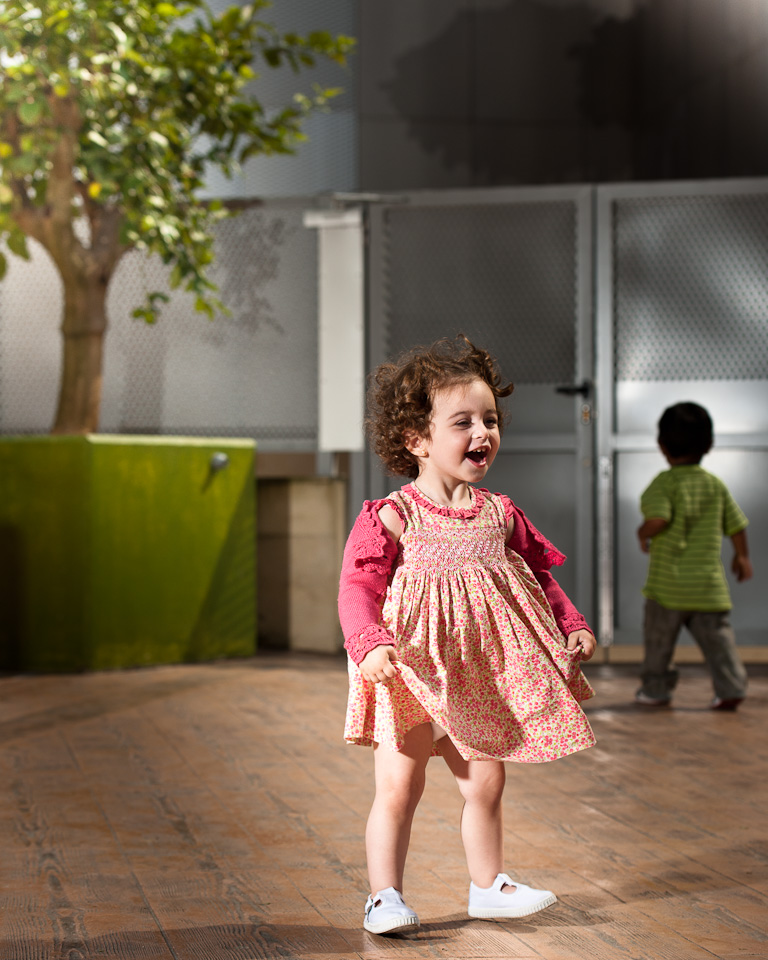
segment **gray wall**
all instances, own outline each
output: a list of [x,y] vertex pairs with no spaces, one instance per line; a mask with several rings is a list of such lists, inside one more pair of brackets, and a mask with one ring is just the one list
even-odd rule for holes
[[768,2],[764,0],[359,0],[359,84],[360,188],[370,190],[755,176],[768,174]]

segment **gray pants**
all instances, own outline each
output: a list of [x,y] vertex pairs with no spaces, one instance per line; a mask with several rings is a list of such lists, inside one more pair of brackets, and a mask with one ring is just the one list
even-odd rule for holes
[[715,696],[724,699],[744,698],[746,692],[747,674],[736,649],[734,632],[728,618],[728,612],[703,612],[670,610],[647,598],[645,604],[644,638],[645,652],[641,676],[643,693],[657,699],[669,699],[678,681],[678,671],[671,667],[676,642],[681,628],[686,626],[701,650],[712,678]]

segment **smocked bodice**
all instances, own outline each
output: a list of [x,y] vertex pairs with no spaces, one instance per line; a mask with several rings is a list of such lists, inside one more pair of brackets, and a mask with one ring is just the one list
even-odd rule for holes
[[506,521],[503,509],[494,499],[484,496],[482,491],[473,490],[474,506],[464,510],[455,510],[435,504],[420,493],[411,485],[386,498],[396,506],[404,525],[399,545],[399,555],[395,573],[402,571],[436,572],[479,565],[488,566],[505,562]]

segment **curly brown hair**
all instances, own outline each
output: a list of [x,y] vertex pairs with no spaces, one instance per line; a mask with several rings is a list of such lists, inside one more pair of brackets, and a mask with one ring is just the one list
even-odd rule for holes
[[370,376],[368,396],[368,412],[365,423],[366,431],[372,447],[390,473],[414,479],[418,477],[419,467],[417,458],[406,449],[405,439],[408,434],[429,438],[434,396],[439,389],[481,380],[488,385],[496,399],[499,429],[503,430],[503,412],[499,406],[499,399],[511,395],[515,386],[511,383],[503,384],[496,362],[488,352],[476,346],[461,333],[453,339],[444,338],[428,346],[417,346],[399,356],[396,360],[382,364]]

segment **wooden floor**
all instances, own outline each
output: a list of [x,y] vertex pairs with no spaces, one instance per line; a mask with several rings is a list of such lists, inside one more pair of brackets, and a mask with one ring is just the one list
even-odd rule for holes
[[549,960],[738,960],[768,957],[768,672],[754,667],[750,698],[736,715],[706,710],[712,692],[700,666],[685,667],[674,709],[637,708],[630,703],[636,680],[625,667],[600,667],[589,672],[599,696],[587,706],[599,746],[554,764],[510,767],[505,805],[508,870],[521,880],[556,890],[558,905],[524,921],[471,921],[465,915],[467,882],[457,827],[460,808],[457,791],[441,759],[430,760],[428,788],[417,816],[407,879],[407,896],[422,918],[421,930],[407,937],[371,937],[360,928],[366,885],[362,835],[371,796],[371,751],[343,744],[341,735],[347,687],[342,660],[272,654],[245,661],[74,676],[0,677],[0,959],[5,960],[80,960],[100,958],[203,960],[374,958],[545,958]]

